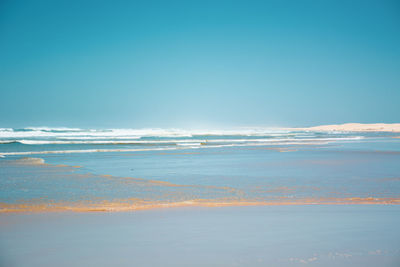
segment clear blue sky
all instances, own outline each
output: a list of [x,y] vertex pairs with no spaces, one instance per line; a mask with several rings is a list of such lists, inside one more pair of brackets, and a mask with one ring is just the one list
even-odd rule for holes
[[92,127],[186,127],[193,128],[237,126],[299,126],[351,122],[400,122],[400,1],[300,1],[114,1],[35,1],[1,0],[0,6],[0,127],[47,126]]

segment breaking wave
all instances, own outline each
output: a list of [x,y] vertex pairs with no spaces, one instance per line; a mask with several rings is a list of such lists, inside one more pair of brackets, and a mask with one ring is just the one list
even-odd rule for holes
[[235,130],[192,130],[170,129],[85,129],[60,127],[56,128],[44,127],[29,127],[21,129],[0,128],[0,155],[19,155],[63,153],[121,152],[185,149],[210,148],[242,146],[271,146],[316,145],[341,142],[351,142],[363,139],[366,137],[361,135],[325,133],[325,134],[302,131],[293,131],[265,128],[246,128]]

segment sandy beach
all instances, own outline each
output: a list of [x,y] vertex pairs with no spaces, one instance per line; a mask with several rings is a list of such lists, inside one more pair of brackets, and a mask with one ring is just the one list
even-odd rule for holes
[[324,125],[302,128],[286,128],[290,130],[314,131],[333,131],[354,132],[400,132],[400,123],[390,123],[392,124],[384,123],[365,124],[359,123],[344,123],[346,124],[330,125]]
[[399,233],[400,185],[399,181],[400,141],[398,133],[380,131],[391,127],[382,125],[376,133],[365,125],[356,129],[370,129],[369,131],[306,130],[280,131],[269,129],[248,129],[240,131],[228,131],[191,132],[175,130],[147,130],[45,129],[2,129],[0,168],[0,266],[22,267],[63,266],[272,266],[286,267],[297,266],[351,267],[380,266],[397,267],[400,253],[398,245]]
[[53,266],[219,266],[273,266],[288,267],[299,266],[350,267],[381,266],[398,267],[399,250],[398,243],[399,238],[400,206],[394,205],[336,205],[332,206],[319,205],[315,206],[261,206],[245,207],[197,208],[193,207],[147,210],[132,212],[108,213],[38,213],[0,214],[0,266],[28,266],[32,267]]
[[275,1],[159,1],[0,0],[0,267],[361,267],[400,267],[400,0],[347,1]]

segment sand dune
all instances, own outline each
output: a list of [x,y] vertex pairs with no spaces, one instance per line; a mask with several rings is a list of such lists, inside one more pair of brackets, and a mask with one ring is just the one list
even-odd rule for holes
[[304,128],[291,128],[291,130],[296,130],[317,131],[343,131],[366,132],[400,132],[400,123],[385,124],[385,123],[366,124],[356,123],[345,123],[347,124],[333,125],[324,125],[312,127]]

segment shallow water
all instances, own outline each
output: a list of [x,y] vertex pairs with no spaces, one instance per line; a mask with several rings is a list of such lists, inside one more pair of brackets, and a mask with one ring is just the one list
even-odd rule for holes
[[[92,203],[108,202],[129,204],[139,201],[158,204],[191,201],[235,203],[240,202],[311,202],[315,203],[363,201],[381,203],[395,203],[400,197],[400,139],[390,133],[334,133],[257,130],[237,132],[192,132],[157,130],[148,131],[130,130],[56,130],[3,130],[1,139],[0,150],[4,157],[0,159],[0,203],[4,205],[21,204],[40,205],[41,209],[46,205],[63,205],[77,203],[84,206],[88,201]],[[98,146],[108,146],[107,151],[87,152]],[[44,163],[25,160],[25,156],[42,159]],[[128,141],[137,142],[123,145],[113,142]],[[200,144],[194,144],[193,139],[205,141]],[[103,144],[88,144],[84,142],[103,142]],[[71,138],[76,143],[60,144],[58,142],[71,142]],[[192,144],[182,147],[179,142]],[[49,151],[59,151],[55,155]]]
[[[400,140],[395,133],[337,133],[274,131],[261,129],[231,132],[193,132],[173,130],[140,130],[20,129],[2,129],[0,133],[0,196],[0,266],[246,266],[400,266],[400,205]],[[88,211],[108,211],[98,213]]]

